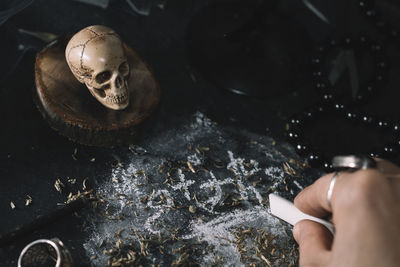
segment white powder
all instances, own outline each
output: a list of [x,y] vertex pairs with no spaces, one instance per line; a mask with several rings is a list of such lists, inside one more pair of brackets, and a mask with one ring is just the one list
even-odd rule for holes
[[269,177],[276,179],[283,179],[284,177],[284,172],[282,168],[278,167],[267,167],[265,170],[265,174]]
[[240,262],[240,254],[235,244],[235,238],[232,234],[233,228],[240,226],[251,226],[264,227],[273,235],[277,235],[281,238],[287,238],[282,225],[280,225],[278,220],[274,217],[264,208],[258,206],[247,210],[238,210],[219,216],[212,220],[207,222],[197,221],[192,221],[190,227],[192,230],[191,234],[181,237],[185,239],[201,238],[199,239],[207,242],[215,247],[214,255],[208,258],[204,258],[204,262],[202,262],[202,266],[211,266],[216,255],[224,256],[224,266],[244,266],[244,264]]
[[189,187],[195,183],[195,181],[191,180],[185,180],[185,175],[183,174],[181,169],[178,169],[178,175],[180,182],[170,187],[175,190],[179,190],[183,192],[186,199],[190,201],[191,199],[189,189]]
[[202,189],[208,189],[214,191],[214,195],[210,195],[210,197],[204,201],[200,202],[197,203],[197,206],[213,214],[219,213],[214,211],[214,208],[218,205],[219,205],[223,195],[222,186],[221,188],[222,185],[231,184],[234,180],[231,178],[227,178],[223,180],[217,180],[213,173],[214,172],[209,172],[211,179],[209,179],[205,182],[200,185],[199,188]]
[[[211,266],[216,257],[222,257],[224,266],[243,266],[236,246],[226,240],[233,240],[232,230],[242,225],[264,229],[274,235],[278,235],[278,241],[287,244],[294,241],[286,234],[287,227],[281,224],[279,220],[271,216],[264,205],[267,192],[275,190],[283,184],[284,172],[280,166],[295,155],[285,146],[286,153],[275,152],[276,147],[264,145],[271,143],[273,139],[244,132],[246,146],[239,155],[231,146],[227,147],[226,142],[235,145],[236,139],[231,137],[232,133],[214,123],[198,111],[191,120],[187,121],[178,129],[172,129],[153,139],[141,147],[131,146],[128,153],[124,150],[123,154],[115,157],[125,159],[122,164],[111,169],[111,177],[98,187],[97,192],[108,197],[103,211],[113,210],[112,216],[120,216],[120,220],[105,220],[99,215],[89,216],[89,237],[84,247],[89,257],[96,256],[93,260],[93,266],[106,266],[107,257],[103,253],[103,248],[98,245],[104,240],[116,242],[114,234],[121,229],[159,236],[163,234],[170,235],[173,228],[175,234],[182,239],[188,247],[199,240],[212,246],[212,250],[203,255],[196,255],[202,266]],[[199,169],[193,174],[185,166],[172,168],[168,176],[166,171],[161,173],[159,167],[170,162],[176,165],[189,162],[196,167],[202,167],[203,171]],[[165,253],[146,256],[152,264],[168,265],[171,261]],[[239,196],[241,205],[237,207],[226,206],[224,202],[232,194]],[[193,147],[208,147],[211,148],[200,155],[187,148],[189,143]],[[171,256],[173,247],[165,243],[165,248]],[[216,166],[212,162],[216,158],[224,164]],[[189,210],[189,206],[195,207],[195,214]],[[258,143],[252,143],[251,140],[262,140]],[[295,180],[295,186],[302,187]],[[121,238],[129,238],[126,233]]]
[[198,166],[202,164],[203,162],[198,155],[199,154],[194,153],[196,154],[189,155],[187,158],[187,161],[191,163],[194,166]]
[[258,168],[258,164],[259,163],[254,160],[250,160],[249,164],[247,164],[253,167],[249,170],[246,169],[245,164],[244,166],[245,160],[242,158],[234,158],[232,151],[228,151],[228,153],[230,161],[228,165],[227,164],[227,169],[233,171],[235,175],[243,176],[245,177],[253,175],[259,171],[260,171],[260,168]]
[[265,173],[273,182],[273,183],[270,187],[272,191],[275,191],[282,182],[282,180],[284,177],[284,172],[282,168],[278,167],[269,167],[265,169]]
[[200,112],[196,112],[194,115],[195,119],[195,123],[192,123],[191,126],[195,129],[200,127],[206,129],[212,126],[213,124],[213,122],[202,113]]

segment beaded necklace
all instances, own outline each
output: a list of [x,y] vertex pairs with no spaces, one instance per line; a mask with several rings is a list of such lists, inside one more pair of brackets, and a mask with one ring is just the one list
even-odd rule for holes
[[[320,103],[297,114],[290,118],[286,125],[286,135],[289,142],[294,146],[297,153],[306,158],[309,164],[313,167],[322,168],[328,171],[332,170],[330,159],[333,155],[327,155],[320,150],[314,148],[311,143],[304,135],[304,129],[305,125],[315,121],[317,119],[328,115],[332,115],[365,125],[375,127],[381,130],[389,131],[393,136],[393,141],[400,132],[400,124],[379,119],[371,115],[357,111],[357,107],[365,103],[373,97],[377,90],[384,87],[387,74],[389,68],[386,59],[384,51],[381,45],[373,42],[363,36],[356,39],[346,38],[342,41],[331,40],[325,45],[317,47],[317,51],[315,56],[312,60],[312,75],[315,87],[321,94],[321,99]],[[353,99],[348,99],[344,95],[334,91],[328,78],[328,73],[326,61],[327,54],[334,49],[361,49],[370,54],[372,58],[372,69],[373,77],[367,82],[353,95]],[[382,147],[376,147],[371,149],[368,154],[373,157],[381,157],[389,159],[393,158],[400,147],[400,140],[386,144]]]

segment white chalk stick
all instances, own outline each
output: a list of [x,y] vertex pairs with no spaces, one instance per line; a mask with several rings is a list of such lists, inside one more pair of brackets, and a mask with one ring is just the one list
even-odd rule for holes
[[277,217],[287,222],[292,225],[294,225],[298,222],[302,220],[307,219],[319,223],[323,225],[334,235],[334,228],[333,224],[325,220],[306,214],[297,209],[293,203],[275,194],[269,194],[270,209],[272,214]]

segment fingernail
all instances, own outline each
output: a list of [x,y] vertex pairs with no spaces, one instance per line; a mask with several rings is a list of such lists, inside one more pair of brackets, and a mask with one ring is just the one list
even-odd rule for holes
[[293,228],[292,232],[293,232],[294,239],[295,239],[297,243],[299,243],[300,237],[300,224],[297,223]]

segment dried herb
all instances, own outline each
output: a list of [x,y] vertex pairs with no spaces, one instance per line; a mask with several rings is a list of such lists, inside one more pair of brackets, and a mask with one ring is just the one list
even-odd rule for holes
[[85,178],[82,183],[82,190],[85,191],[87,190],[87,182],[89,179],[90,178]]
[[289,163],[285,162],[283,164],[283,169],[285,173],[291,176],[298,177],[299,175],[292,166],[291,168],[291,165]]
[[87,199],[92,200],[96,199],[93,194],[93,190],[92,189],[87,191],[81,192],[78,190],[79,191],[75,194],[74,195],[71,191],[69,194],[67,198],[66,203],[70,203],[70,202],[78,199],[82,197],[86,197]]
[[67,177],[68,184],[69,182],[72,186],[73,185],[76,183],[76,179],[74,178]]
[[195,207],[192,205],[190,205],[189,208],[189,212],[191,213],[195,213],[196,211]]
[[[295,254],[295,246],[289,247],[284,247],[276,240],[278,235],[273,235],[264,229],[241,226],[233,229],[233,234],[235,238],[235,242],[241,257],[241,262],[250,266],[253,264],[257,266],[261,265],[272,266],[296,266],[297,262],[296,261],[297,258]],[[290,258],[284,255],[290,255]]]
[[33,200],[31,196],[29,195],[28,194],[25,202],[25,206],[29,206],[32,202]]
[[77,156],[78,150],[79,149],[75,148],[72,155],[71,155],[74,161],[75,160],[76,161],[77,160]]
[[55,189],[59,192],[62,193],[62,188],[66,187],[65,186],[61,181],[60,179],[56,179],[55,183],[54,184]]
[[191,172],[194,173],[195,173],[195,171],[192,165],[189,161],[187,161],[187,165]]

